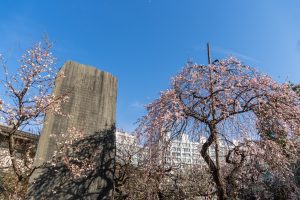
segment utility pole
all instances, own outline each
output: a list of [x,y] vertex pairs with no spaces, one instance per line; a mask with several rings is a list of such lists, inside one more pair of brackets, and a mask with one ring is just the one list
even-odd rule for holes
[[[220,167],[219,150],[220,152],[219,145],[218,141],[219,142],[216,124],[214,123],[213,123],[211,131],[212,136],[213,135],[215,146],[215,161],[216,171],[219,181],[219,185],[223,191],[222,195],[226,194],[224,189],[224,185],[222,175],[220,171]],[[213,78],[214,80],[213,73],[214,73],[211,67],[209,67],[210,76],[209,74],[210,82],[210,93],[213,94],[214,94],[214,83]],[[212,101],[211,105],[212,115],[213,121],[215,121],[216,110],[215,99],[215,95],[212,95]],[[211,63],[210,50],[210,46],[208,42],[207,45],[207,49],[208,61],[208,65],[212,64]],[[219,187],[218,191],[220,189]]]
[[208,60],[208,64],[211,64],[210,51],[210,45],[211,44],[207,43],[207,50]]

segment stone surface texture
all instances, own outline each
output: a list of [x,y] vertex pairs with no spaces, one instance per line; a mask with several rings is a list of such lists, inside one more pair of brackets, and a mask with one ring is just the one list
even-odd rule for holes
[[[69,97],[69,101],[63,104],[62,107],[63,116],[50,113],[46,113],[45,123],[39,141],[34,165],[39,166],[53,157],[53,153],[57,150],[58,142],[63,142],[67,138],[61,134],[66,134],[68,128],[74,127],[79,130],[83,131],[84,135],[90,136],[96,133],[103,134],[107,129],[109,134],[114,134],[110,131],[115,128],[116,112],[117,80],[115,77],[110,74],[89,66],[77,63],[72,61],[69,61],[64,64],[59,73],[64,73],[65,77],[56,81],[55,87],[53,93],[55,95],[60,95],[66,93]],[[30,183],[33,184],[43,172],[42,170],[36,170],[36,172],[31,176]],[[115,143],[114,135],[111,141],[104,141],[111,143],[110,148]],[[114,153],[112,149],[109,154],[113,157]],[[31,197],[27,199],[37,199],[40,197]],[[98,188],[100,187],[95,185],[91,188]]]

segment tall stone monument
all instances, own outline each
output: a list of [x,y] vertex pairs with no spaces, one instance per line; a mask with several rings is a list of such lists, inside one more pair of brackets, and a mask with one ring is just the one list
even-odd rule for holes
[[[30,179],[30,188],[26,198],[31,199],[110,199],[113,191],[113,177],[115,146],[115,134],[114,136],[116,113],[117,79],[110,74],[99,70],[93,67],[88,66],[71,61],[67,61],[60,70],[65,76],[64,78],[57,80],[53,93],[55,95],[60,95],[66,93],[69,97],[69,101],[62,105],[62,113],[66,115],[46,114],[45,122],[39,142],[34,165],[39,166],[53,158],[54,152],[58,150],[58,143],[65,143],[68,128],[74,127],[79,130],[83,131],[85,138],[81,143],[75,144],[77,148],[83,148],[82,153],[86,154],[92,152],[95,154],[94,148],[100,150],[97,155],[97,165],[96,172],[91,173],[84,178],[76,179],[69,178],[70,174],[65,172],[68,170],[64,164],[54,166],[46,165],[33,173]],[[76,155],[80,159],[85,159],[80,155]],[[90,145],[89,149],[84,148],[88,145]]]

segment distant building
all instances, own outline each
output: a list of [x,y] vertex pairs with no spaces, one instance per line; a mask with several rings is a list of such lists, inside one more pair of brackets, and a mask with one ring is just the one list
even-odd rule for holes
[[[194,141],[190,140],[188,134],[183,134],[175,139],[170,140],[170,135],[167,136],[168,143],[166,149],[164,149],[164,153],[159,153],[163,156],[159,159],[167,165],[177,168],[184,168],[186,167],[206,164],[202,157],[200,153],[202,146],[206,142],[206,137],[200,137],[199,141]],[[116,141],[117,157],[126,158],[130,155],[133,162],[135,164],[140,160],[141,160],[140,156],[148,153],[141,153],[141,147],[138,146],[136,137],[128,133],[124,132],[116,132]],[[229,147],[220,142],[219,143],[219,150],[220,148],[219,154],[221,158],[221,162],[225,162],[225,155]],[[214,146],[212,145],[209,150],[209,154],[213,160],[215,156],[214,150]]]
[[[168,165],[175,166],[181,168],[198,165],[202,165],[206,163],[205,162],[200,153],[202,146],[205,142],[207,138],[203,136],[202,135],[198,141],[194,141],[190,140],[188,135],[186,134],[181,134],[177,139],[173,140],[171,140],[165,157],[165,161]],[[219,149],[220,161],[223,162],[225,161],[225,156],[228,151],[228,147],[221,142],[219,142]],[[209,149],[209,154],[212,159],[216,158],[215,157],[215,149],[213,144]]]
[[[9,136],[10,128],[6,126],[2,125],[0,125],[0,170],[8,170],[11,165],[11,161],[9,155],[9,151],[8,149],[9,145],[8,140],[9,142]],[[39,138],[39,135],[33,134],[26,132],[22,131],[18,131],[14,133],[15,143],[15,144],[17,148],[17,156],[20,155],[25,148],[26,147],[34,145],[36,146]],[[32,156],[32,159],[34,156],[35,150],[31,156]]]
[[142,148],[138,147],[137,138],[134,136],[128,133],[121,131],[116,131],[116,157],[117,161],[126,163],[130,162],[134,164],[137,164],[139,157],[139,150]]
[[166,164],[173,166],[184,167],[194,165],[198,165],[203,164],[204,161],[201,156],[200,151],[203,143],[205,142],[206,138],[201,138],[200,142],[193,142],[189,140],[189,136],[185,134],[182,134],[181,136],[176,139],[171,141],[168,148],[168,151],[166,151],[165,160]]

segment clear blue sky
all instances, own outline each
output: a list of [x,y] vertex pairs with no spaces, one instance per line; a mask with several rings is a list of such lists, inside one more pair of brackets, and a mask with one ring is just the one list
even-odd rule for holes
[[3,0],[0,4],[0,52],[4,54],[12,71],[16,66],[14,60],[18,59],[24,50],[42,38],[45,33],[54,44],[54,53],[58,60],[58,65],[62,65],[67,60],[74,60],[78,62],[95,66],[102,70],[109,72],[118,77],[117,125],[131,132],[135,127],[134,122],[146,112],[142,106],[158,97],[160,91],[166,89],[169,85],[171,76],[176,75],[189,58],[200,64],[206,64],[206,42],[210,41],[212,50],[212,58],[224,58],[231,54],[236,56],[246,64],[254,66],[263,72],[282,82],[289,80],[300,83],[300,1],[252,0],[245,1],[237,0],[218,1],[180,0],[80,0],[23,1]]

